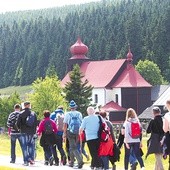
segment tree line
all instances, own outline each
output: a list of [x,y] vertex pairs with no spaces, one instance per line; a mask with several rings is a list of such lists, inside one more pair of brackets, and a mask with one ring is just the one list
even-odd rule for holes
[[49,9],[6,13],[0,15],[0,75],[1,79],[0,84],[0,88],[15,85],[26,85],[30,84],[39,77],[44,78],[49,69],[54,68],[60,80],[63,78],[66,72],[67,61],[71,56],[69,49],[71,45],[75,43],[78,36],[80,36],[82,40],[89,48],[88,57],[93,60],[103,60],[121,58],[125,58],[128,51],[129,43],[134,57],[132,62],[136,65],[141,60],[148,60],[152,61],[158,65],[164,78],[170,82],[170,24],[169,20],[170,16],[170,0],[164,0],[104,0],[99,2],[76,6],[68,6]]

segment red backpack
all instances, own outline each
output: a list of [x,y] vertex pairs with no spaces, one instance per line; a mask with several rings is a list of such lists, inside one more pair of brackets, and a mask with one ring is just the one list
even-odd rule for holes
[[110,136],[110,129],[107,125],[106,122],[102,122],[101,116],[97,116],[99,117],[99,122],[100,126],[99,124],[98,136],[100,141],[103,142],[107,142]]
[[138,138],[140,138],[141,134],[141,128],[139,123],[137,122],[131,122],[131,137],[135,139]]

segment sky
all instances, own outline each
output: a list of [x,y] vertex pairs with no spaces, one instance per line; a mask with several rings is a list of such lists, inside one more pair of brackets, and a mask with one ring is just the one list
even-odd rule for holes
[[100,1],[98,0],[0,0],[0,13],[2,13],[12,11],[16,11],[36,9],[40,9],[54,7],[67,5],[74,4],[78,4],[82,3]]

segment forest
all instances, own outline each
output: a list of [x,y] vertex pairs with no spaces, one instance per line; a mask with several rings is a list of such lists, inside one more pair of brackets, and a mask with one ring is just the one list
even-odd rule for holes
[[75,5],[60,7],[38,10],[11,12],[0,14],[0,75],[1,79],[0,84],[0,88],[11,86],[21,86],[30,84],[39,77],[45,78],[47,72],[50,68],[54,68],[59,78],[62,79],[66,73],[67,61],[71,56],[69,49],[76,41],[79,36],[83,43],[87,45],[89,50],[86,56],[93,60],[106,60],[111,59],[126,58],[129,46],[129,44],[133,55],[133,64],[136,65],[139,60],[148,60],[152,61],[158,65],[164,78],[170,83],[170,0],[103,0],[99,2],[95,2],[79,5]]

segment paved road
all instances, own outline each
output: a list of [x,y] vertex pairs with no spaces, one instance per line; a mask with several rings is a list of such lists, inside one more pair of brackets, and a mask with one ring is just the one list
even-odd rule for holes
[[[18,158],[17,156],[16,163],[14,164],[9,163],[10,161],[10,157],[8,156],[0,155],[0,166],[4,166],[18,168],[18,169],[23,168],[27,170],[27,169],[29,170],[30,169],[34,170],[41,169],[46,169],[48,168],[50,170],[56,169],[57,167],[57,170],[72,170],[74,169],[67,166],[68,165],[64,166],[48,166],[44,165],[44,161],[38,160],[36,161],[34,165],[31,165],[27,167],[28,166],[23,166],[23,164],[22,166],[23,162],[22,158]],[[90,170],[89,165],[85,164],[82,169],[83,170]],[[0,169],[1,170],[1,167]]]

